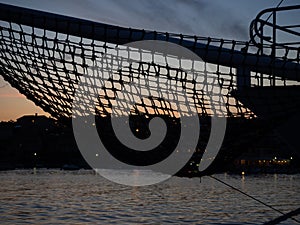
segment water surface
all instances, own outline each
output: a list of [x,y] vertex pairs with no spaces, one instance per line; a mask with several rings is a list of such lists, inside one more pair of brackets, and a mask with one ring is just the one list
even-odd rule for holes
[[[115,184],[90,171],[85,170],[75,171],[47,170],[39,169],[35,171],[31,170],[20,170],[0,172],[0,224],[123,224],[261,224],[276,217],[281,215],[267,207],[208,177],[203,177],[200,184],[198,177],[191,179],[174,177],[160,184],[142,187],[132,187]],[[299,207],[300,175],[275,175],[243,176],[220,174],[216,177],[263,201],[284,212],[288,212]],[[298,224],[292,220],[288,220],[279,224]],[[300,216],[296,217],[300,221]]]

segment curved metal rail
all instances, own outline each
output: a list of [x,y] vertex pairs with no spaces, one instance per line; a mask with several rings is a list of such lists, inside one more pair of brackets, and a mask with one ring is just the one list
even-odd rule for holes
[[[278,13],[283,12],[290,12],[293,10],[300,10],[300,5],[294,5],[290,6],[266,9],[260,12],[255,19],[251,22],[250,27],[250,34],[251,42],[259,48],[263,48],[267,42],[268,47],[272,47],[274,52],[276,46],[276,49],[281,48],[286,48],[299,51],[300,45],[300,32],[294,29],[300,28],[300,23],[291,25],[278,25]],[[294,37],[298,38],[299,41],[283,42],[278,42],[277,37],[279,32],[283,32]],[[270,12],[271,14],[265,21],[262,17]],[[272,31],[271,36],[264,32],[268,29]],[[272,17],[272,22],[267,21]],[[256,39],[257,36],[259,39],[259,43]]]

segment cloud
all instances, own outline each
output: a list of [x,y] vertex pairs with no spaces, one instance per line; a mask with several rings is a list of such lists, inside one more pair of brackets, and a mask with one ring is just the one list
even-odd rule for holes
[[[186,34],[215,37],[221,37],[227,39],[248,39],[248,25],[249,21],[245,21],[244,15],[240,11],[237,1],[231,1],[217,0],[213,1],[203,0],[157,0],[153,1],[145,0],[130,0],[126,1],[122,0],[88,0],[84,1],[78,0],[66,0],[62,1],[58,0],[46,1],[30,0],[32,1],[10,0],[9,3],[52,12],[107,23],[128,27]],[[9,0],[0,0],[6,2]]]

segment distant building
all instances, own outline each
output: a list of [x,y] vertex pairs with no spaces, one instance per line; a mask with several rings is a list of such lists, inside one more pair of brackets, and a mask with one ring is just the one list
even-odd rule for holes
[[0,141],[8,140],[9,139],[13,137],[13,135],[14,123],[12,122],[0,122]]
[[41,129],[45,129],[53,127],[55,123],[55,120],[51,118],[49,118],[43,115],[40,116],[37,114],[33,115],[25,115],[17,119],[16,127],[28,127],[37,126]]

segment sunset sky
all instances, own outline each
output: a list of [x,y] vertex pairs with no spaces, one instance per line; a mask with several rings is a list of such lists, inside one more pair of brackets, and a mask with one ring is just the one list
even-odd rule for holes
[[[188,1],[180,0],[160,0],[156,1],[146,0],[132,0],[128,1],[116,0],[101,0],[103,1],[91,0],[84,1],[78,0],[53,0],[49,1],[31,0],[0,0],[1,3],[11,4],[61,14],[102,22],[128,27],[154,30],[214,37],[248,41],[249,37],[248,33],[250,21],[262,10],[269,7],[274,7],[278,4],[279,0],[271,0],[267,1],[255,0],[250,1],[248,0],[192,0]],[[13,88],[0,76],[0,121],[14,120],[25,114],[46,114],[40,109]],[[285,0],[281,6],[299,4],[299,0]],[[282,18],[292,25],[295,15]]]

